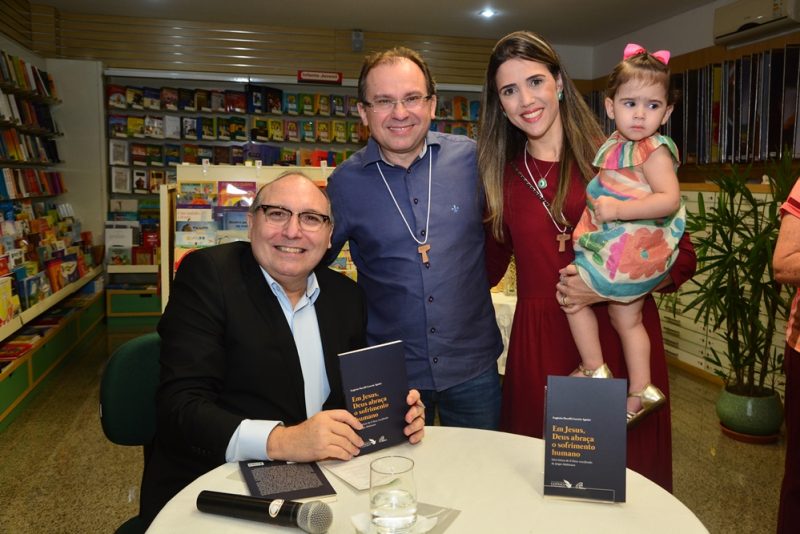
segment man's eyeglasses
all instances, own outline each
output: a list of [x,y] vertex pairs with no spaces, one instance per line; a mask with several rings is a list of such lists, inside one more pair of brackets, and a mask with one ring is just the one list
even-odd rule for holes
[[[267,223],[273,226],[281,227],[287,224],[294,214],[291,210],[279,206],[267,205],[260,205],[256,208],[263,211]],[[313,232],[318,230],[326,224],[330,222],[330,216],[314,212],[309,211],[297,213],[298,222],[301,229],[305,231]]]
[[373,102],[364,101],[362,104],[370,109],[374,112],[388,112],[394,109],[395,105],[401,104],[408,110],[414,110],[420,108],[425,102],[429,101],[432,97],[431,95],[415,95],[397,100],[385,99],[383,98],[374,100]]

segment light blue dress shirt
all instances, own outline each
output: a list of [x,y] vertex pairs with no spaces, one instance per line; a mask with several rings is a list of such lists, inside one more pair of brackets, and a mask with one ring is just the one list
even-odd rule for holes
[[[283,288],[262,268],[263,273],[273,293],[278,300],[293,335],[299,357],[303,376],[307,418],[321,411],[323,405],[330,393],[330,386],[328,382],[321,339],[314,304],[319,295],[320,290],[315,274],[311,273],[308,278],[306,291],[293,307]],[[266,442],[270,433],[282,421],[256,420],[244,419],[232,436],[226,451],[226,461],[257,460],[267,460]]]

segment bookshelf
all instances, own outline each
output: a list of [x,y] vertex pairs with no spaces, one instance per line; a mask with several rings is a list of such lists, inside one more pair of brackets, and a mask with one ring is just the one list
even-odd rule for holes
[[[94,266],[91,232],[84,232],[69,203],[56,199],[66,191],[61,171],[53,170],[61,162],[58,144],[63,134],[55,119],[61,113],[50,109],[62,104],[52,76],[37,65],[45,62],[22,49],[0,40],[0,111],[0,307],[0,403],[0,429],[4,428],[22,408],[26,399],[60,362],[77,347],[103,318],[102,266]],[[62,66],[47,64],[57,70]]]
[[[770,162],[779,159],[787,150],[794,159],[800,159],[800,123],[797,119],[800,108],[800,31],[792,34],[733,49],[715,46],[675,57],[670,60],[672,89],[680,95],[672,115],[662,132],[674,138],[683,160],[678,172],[681,182],[703,182],[709,174],[729,172],[732,166],[751,167],[755,181],[770,168]],[[613,131],[613,123],[607,119],[603,106],[603,92],[607,79],[603,77],[581,85],[587,100],[607,132]]]
[[[354,80],[339,86],[300,84],[284,79],[242,82],[243,77],[218,75],[219,80],[193,80],[151,76],[141,77],[117,75],[106,75],[106,105],[109,148],[109,171],[112,193],[156,193],[161,183],[175,183],[175,167],[182,163],[200,164],[206,159],[212,164],[241,164],[245,161],[260,161],[262,165],[285,165],[318,166],[324,161],[333,167],[366,143],[370,133],[362,124],[357,110]],[[477,137],[478,102],[477,88],[469,88],[465,91],[442,91],[433,129]]]

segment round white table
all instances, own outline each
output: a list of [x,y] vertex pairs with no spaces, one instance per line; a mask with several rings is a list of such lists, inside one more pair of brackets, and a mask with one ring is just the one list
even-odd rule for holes
[[[447,534],[479,534],[563,532],[622,533],[708,533],[706,529],[693,513],[675,497],[636,472],[627,469],[627,502],[614,504],[543,497],[544,442],[538,439],[499,432],[447,427],[428,427],[423,442],[413,446],[406,443],[374,453],[369,456],[400,455],[411,457],[415,462],[415,478],[419,501],[462,511],[447,530]],[[147,533],[297,533],[301,530],[203,513],[196,509],[196,499],[201,489],[246,494],[247,490],[236,462],[221,466],[198,478],[168,502],[152,524]],[[322,469],[338,494],[335,502],[329,502],[335,516],[330,534],[355,533],[350,517],[368,511],[368,491],[357,491],[327,470]]]

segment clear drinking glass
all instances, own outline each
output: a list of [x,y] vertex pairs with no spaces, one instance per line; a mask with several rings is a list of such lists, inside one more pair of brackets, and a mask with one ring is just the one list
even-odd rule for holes
[[417,503],[415,485],[413,475],[414,461],[408,458],[400,456],[387,456],[372,461],[370,465],[370,510],[372,523],[380,534],[397,534],[410,532],[416,522]]

